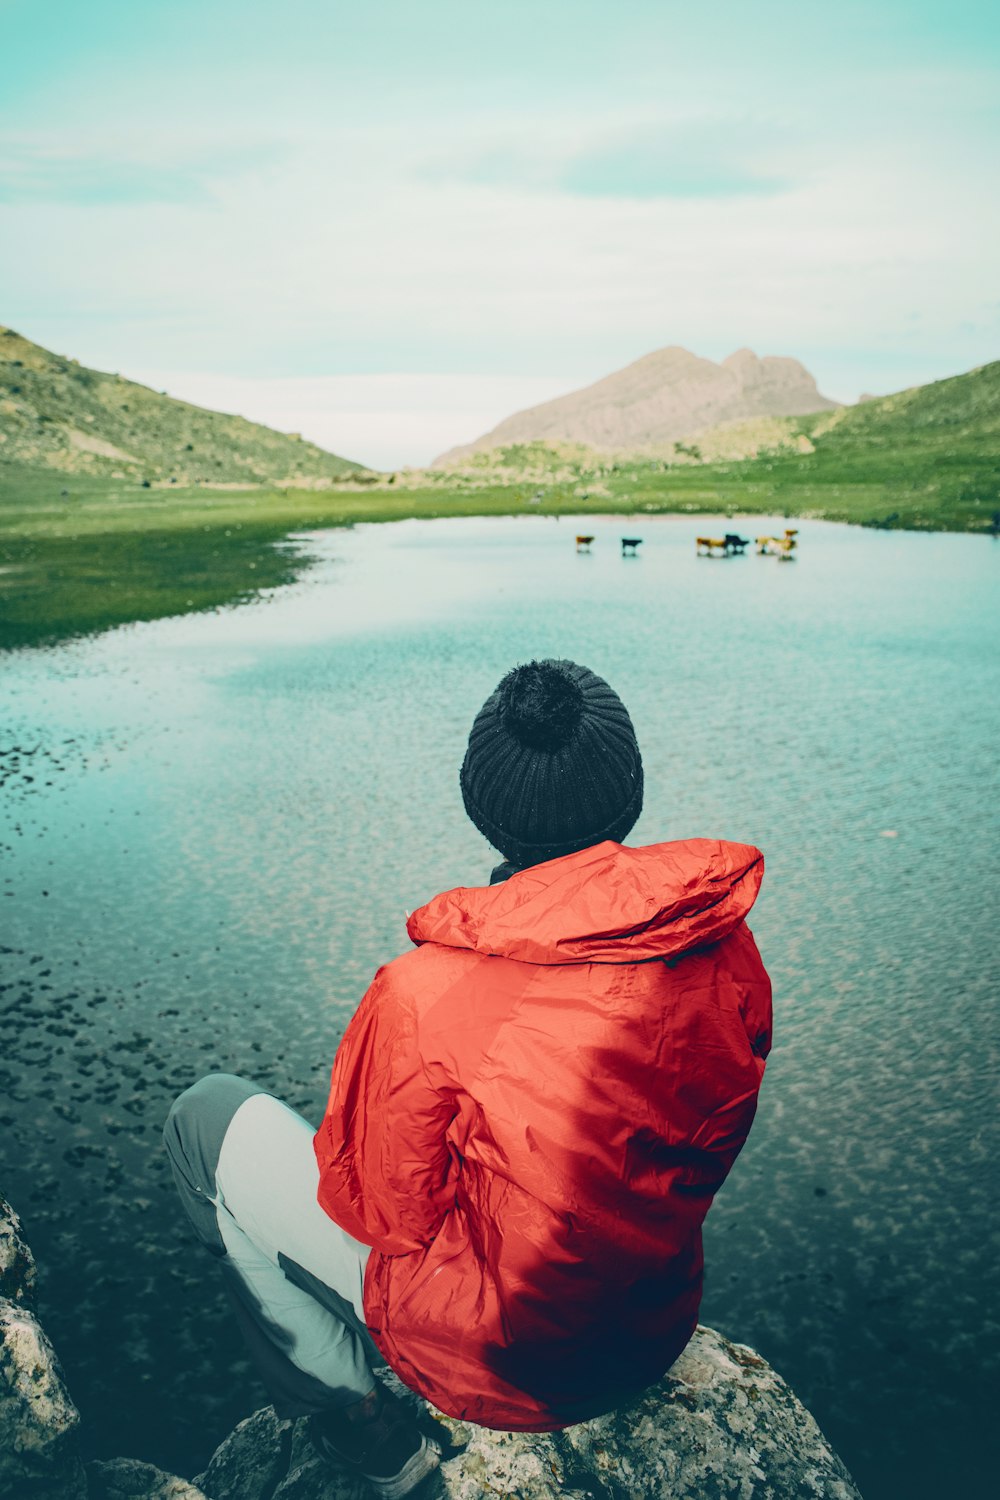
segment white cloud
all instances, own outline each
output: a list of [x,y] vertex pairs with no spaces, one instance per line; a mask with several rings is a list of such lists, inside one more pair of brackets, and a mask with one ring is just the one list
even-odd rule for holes
[[[907,134],[877,131],[859,100],[859,126],[847,137],[807,130],[794,117],[753,136],[753,170],[795,186],[764,198],[607,198],[442,177],[429,180],[426,167],[449,149],[479,156],[499,136],[488,120],[464,128],[458,144],[440,124],[327,131],[286,141],[282,158],[212,175],[210,203],[10,204],[0,251],[0,278],[12,297],[4,313],[24,333],[97,365],[253,374],[471,370],[565,376],[566,386],[577,386],[668,342],[718,359],[741,345],[802,358],[832,394],[906,384],[994,358],[1000,338],[993,248],[1000,237],[1000,204],[987,191],[987,143],[957,150],[933,116]],[[412,461],[471,432],[421,442],[432,418],[401,401],[395,409],[406,442],[383,447],[381,395],[362,442],[377,441],[383,462]],[[565,151],[574,133],[588,143],[636,121],[622,110],[593,120],[530,120],[541,151]],[[471,433],[537,397],[513,398],[494,413],[492,398],[482,400]],[[326,441],[350,454],[359,419],[343,439],[328,425]],[[518,133],[508,126],[503,145],[512,150]],[[307,426],[293,402],[291,427]]]

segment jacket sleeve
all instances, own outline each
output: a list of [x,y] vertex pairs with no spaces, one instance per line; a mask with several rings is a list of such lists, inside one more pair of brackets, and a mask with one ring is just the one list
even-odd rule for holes
[[379,970],[344,1036],[334,1061],[328,1109],[314,1143],[320,1171],[318,1202],[339,1225],[357,1239],[387,1254],[408,1253],[431,1243],[454,1201],[460,1162],[457,1152],[448,1148],[447,1129],[456,1112],[455,1096],[441,1066],[421,1057],[415,1007],[389,966]]

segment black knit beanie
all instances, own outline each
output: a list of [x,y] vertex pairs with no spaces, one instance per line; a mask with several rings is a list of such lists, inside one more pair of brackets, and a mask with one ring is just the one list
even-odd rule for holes
[[606,682],[589,669],[567,660],[543,660],[516,667],[505,676],[474,720],[460,776],[465,809],[479,830],[514,866],[523,867],[588,847],[605,839],[620,842],[632,828],[642,808],[643,768],[633,727],[625,706]]

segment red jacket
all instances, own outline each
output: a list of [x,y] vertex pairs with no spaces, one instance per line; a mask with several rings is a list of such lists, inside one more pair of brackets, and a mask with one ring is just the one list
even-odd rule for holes
[[329,1108],[316,1138],[322,1207],[349,1233],[373,1247],[365,1280],[365,1317],[377,1345],[404,1381],[449,1415],[504,1429],[549,1430],[609,1410],[662,1376],[695,1328],[702,1283],[701,1221],[750,1131],[771,1034],[770,984],[745,919],[760,887],[764,857],[752,846],[693,839],[634,849],[607,842],[520,872],[502,885],[448,890],[412,915],[407,930],[418,947],[380,969],[345,1034],[334,1064]]

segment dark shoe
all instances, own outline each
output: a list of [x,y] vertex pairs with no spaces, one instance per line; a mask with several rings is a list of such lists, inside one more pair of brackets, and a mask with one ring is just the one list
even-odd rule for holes
[[321,1455],[334,1466],[363,1477],[382,1500],[400,1500],[411,1493],[439,1464],[441,1454],[435,1444],[422,1435],[404,1404],[379,1384],[372,1414],[360,1420],[352,1420],[340,1409],[315,1415],[310,1420],[310,1439]]

